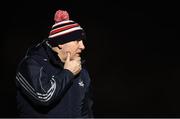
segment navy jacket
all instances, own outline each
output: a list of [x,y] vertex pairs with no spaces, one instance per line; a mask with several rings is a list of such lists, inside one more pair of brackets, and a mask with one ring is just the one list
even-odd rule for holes
[[75,77],[69,70],[63,69],[63,63],[59,59],[56,53],[53,51],[51,49],[46,42],[46,39],[42,42],[28,50],[26,55],[20,63],[17,70],[16,76],[17,96],[16,95],[17,101],[17,105],[18,115],[21,117],[92,117],[92,101],[90,91],[91,86],[90,79],[88,72],[83,68],[80,73]]

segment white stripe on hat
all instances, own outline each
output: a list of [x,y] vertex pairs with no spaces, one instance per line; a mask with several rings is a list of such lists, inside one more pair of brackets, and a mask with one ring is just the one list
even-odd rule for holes
[[58,25],[61,25],[62,24],[74,22],[75,21],[70,20],[66,20],[61,22],[55,23],[52,27],[52,28]]
[[[58,29],[63,29],[63,28],[71,26],[77,24],[79,26],[77,23],[73,23],[73,24],[66,25],[61,27],[59,27],[50,31],[51,32],[52,32]],[[77,26],[76,25],[76,27],[77,27]],[[69,29],[70,29],[70,28],[69,27]],[[62,31],[61,30],[61,32],[62,32]]]
[[57,36],[64,35],[64,34],[72,32],[77,30],[81,30],[83,29],[79,26],[77,27],[71,28],[67,30],[54,34],[49,36],[49,38],[53,38]]

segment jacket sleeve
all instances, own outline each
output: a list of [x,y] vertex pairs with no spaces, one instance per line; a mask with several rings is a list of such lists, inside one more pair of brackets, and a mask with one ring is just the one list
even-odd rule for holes
[[72,73],[69,70],[63,69],[59,72],[51,77],[42,69],[45,67],[43,67],[34,60],[33,59],[29,59],[27,60],[22,62],[19,67],[17,71],[16,78],[16,83],[18,88],[30,101],[31,102],[36,105],[47,106],[52,105],[56,102],[61,99],[61,98],[65,93],[70,86],[72,82],[73,77],[74,77]]

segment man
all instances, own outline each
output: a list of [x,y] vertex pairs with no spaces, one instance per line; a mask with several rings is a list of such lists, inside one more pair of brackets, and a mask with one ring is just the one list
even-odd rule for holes
[[90,94],[90,79],[87,71],[83,67],[83,62],[81,58],[81,53],[85,48],[83,41],[85,38],[85,33],[79,24],[69,19],[69,15],[66,11],[58,10],[55,15],[54,19],[56,24],[53,25],[49,35],[49,38],[28,50],[26,55],[19,65],[17,71],[16,79],[17,91],[17,105],[18,113],[20,117],[92,117],[92,112],[91,108],[92,106],[92,102]]

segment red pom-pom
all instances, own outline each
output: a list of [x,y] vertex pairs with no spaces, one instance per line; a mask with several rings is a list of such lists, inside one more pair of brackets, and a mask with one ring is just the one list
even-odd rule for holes
[[57,11],[56,12],[54,18],[55,22],[60,22],[65,20],[69,20],[69,15],[67,11],[59,10]]

